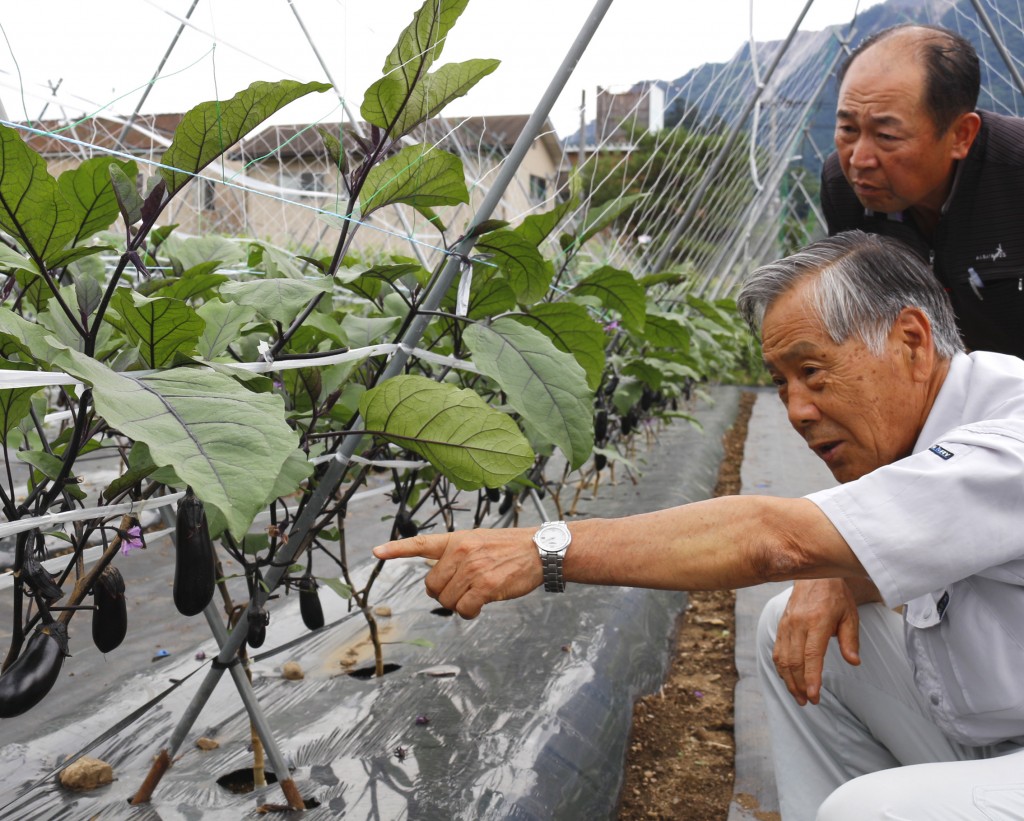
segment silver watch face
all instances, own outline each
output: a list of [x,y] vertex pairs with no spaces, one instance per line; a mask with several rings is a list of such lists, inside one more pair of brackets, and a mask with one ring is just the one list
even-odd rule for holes
[[566,548],[571,541],[571,537],[567,528],[563,525],[546,524],[540,528],[534,536],[534,540],[540,550],[547,552],[558,552]]

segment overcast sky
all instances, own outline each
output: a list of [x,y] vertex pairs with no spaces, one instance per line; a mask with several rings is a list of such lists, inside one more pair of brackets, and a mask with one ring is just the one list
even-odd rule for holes
[[[107,104],[114,113],[130,114],[167,50],[193,0],[6,0],[0,13],[0,101],[10,119],[38,118],[50,98],[45,117],[90,115]],[[728,60],[752,34],[758,41],[784,39],[805,5],[805,0],[616,0],[551,115],[561,137],[578,127],[581,91],[592,103],[595,87],[627,85],[643,79],[673,79],[704,62]],[[325,80],[325,73],[287,0],[200,0],[142,109],[146,112],[181,111],[207,99],[227,98],[253,81],[278,79]],[[498,70],[445,112],[450,115],[528,113],[533,110],[593,6],[591,0],[472,0],[449,36],[441,62],[483,57],[502,60]],[[383,61],[422,0],[292,0],[331,77],[356,112],[366,87],[378,77]],[[815,30],[845,22],[879,0],[814,0],[801,28]],[[340,120],[338,96],[324,94],[309,102],[293,103],[276,121]],[[61,82],[55,96],[48,88]]]

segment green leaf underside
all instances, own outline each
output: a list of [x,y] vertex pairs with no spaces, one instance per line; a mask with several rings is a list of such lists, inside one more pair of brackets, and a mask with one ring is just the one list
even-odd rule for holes
[[268,118],[289,103],[312,92],[322,92],[330,89],[331,85],[319,82],[301,83],[289,79],[276,82],[255,82],[228,100],[201,103],[185,114],[177,128],[172,143],[161,159],[161,173],[167,184],[168,194],[173,195],[191,180],[193,176]]
[[601,325],[592,318],[584,306],[569,302],[540,303],[531,307],[528,314],[513,316],[517,321],[534,328],[548,336],[559,350],[572,354],[586,373],[588,387],[595,391],[600,384],[606,360],[605,348],[608,338]]
[[417,78],[412,89],[407,87],[407,78],[400,72],[395,72],[379,79],[368,88],[360,112],[367,121],[381,127],[394,139],[404,136],[421,123],[439,114],[450,102],[463,96],[482,79],[493,72],[500,62],[492,59],[472,59],[464,62],[443,65],[434,72]]
[[227,303],[217,300],[210,300],[197,309],[197,313],[205,322],[205,327],[196,347],[199,354],[206,359],[212,359],[227,350],[228,346],[237,339],[242,328],[254,318],[256,310],[253,306],[236,304],[231,302]]
[[646,298],[642,288],[629,272],[605,266],[599,269],[579,282],[572,290],[573,294],[594,296],[598,298],[603,306],[619,313],[624,325],[632,331],[643,332],[645,324]]
[[518,476],[533,464],[534,453],[511,417],[490,407],[475,392],[418,376],[408,375],[392,378],[364,394],[358,406],[368,429],[381,432],[388,439],[423,456],[460,488],[466,490],[500,486]]
[[429,145],[414,145],[408,147],[376,166],[368,173],[360,198],[360,208],[364,217],[371,212],[390,204],[402,203],[416,207],[428,207],[469,203],[469,194],[461,161],[455,155]]
[[473,325],[465,329],[464,340],[473,352],[474,362],[480,371],[495,381],[506,395],[508,404],[523,416],[536,431],[561,449],[574,469],[588,458],[594,444],[592,410],[593,406],[593,391],[588,387],[585,372],[572,355],[558,350],[550,339],[542,333],[510,318],[501,318],[488,325]]
[[[365,96],[361,114],[369,121],[388,131],[392,138],[398,138],[404,133],[396,129],[404,123],[398,121],[407,107],[421,112],[429,96],[418,90],[436,59],[440,57],[448,34],[467,5],[469,0],[433,0],[426,2],[414,13],[413,20],[400,34],[396,44],[385,60],[382,72],[384,77],[372,85]],[[443,98],[443,87],[434,94],[435,101]]]
[[52,333],[41,325],[26,320],[6,307],[0,307],[0,334],[16,345],[20,352],[38,361],[50,363],[57,352],[57,348],[48,340]]
[[63,351],[57,358],[58,367],[92,386],[96,409],[109,425],[130,438],[146,444],[156,465],[171,466],[182,481],[192,486],[202,500],[222,512],[232,533],[239,537],[244,534],[273,489],[286,459],[297,445],[297,436],[284,421],[284,407],[279,395],[251,393],[233,379],[210,370],[194,368],[176,368],[153,374],[116,373],[95,360],[72,351]]
[[314,298],[319,294],[331,291],[334,287],[330,279],[316,280],[298,280],[277,278],[228,283],[219,288],[221,298],[243,306],[251,306],[258,313],[266,318],[286,324],[290,323],[301,310]]

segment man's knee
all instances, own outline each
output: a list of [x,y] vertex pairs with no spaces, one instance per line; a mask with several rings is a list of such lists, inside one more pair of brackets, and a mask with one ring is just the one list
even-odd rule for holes
[[895,770],[891,770],[859,777],[845,783],[832,792],[819,808],[815,821],[879,821],[883,819],[891,819],[895,816],[884,814],[887,801],[885,797],[888,793],[886,783],[892,780]]

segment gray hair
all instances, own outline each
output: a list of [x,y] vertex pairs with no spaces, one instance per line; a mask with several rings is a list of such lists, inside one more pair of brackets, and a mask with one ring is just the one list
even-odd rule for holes
[[755,334],[760,334],[765,314],[773,302],[806,278],[816,276],[810,288],[810,302],[828,335],[837,345],[856,337],[877,357],[883,354],[888,334],[901,311],[908,306],[918,308],[926,315],[931,325],[935,348],[940,357],[947,359],[965,349],[956,327],[953,311],[945,292],[923,260],[902,242],[860,231],[849,231],[814,243],[793,255],[758,268],[746,280],[737,299],[739,311]]

